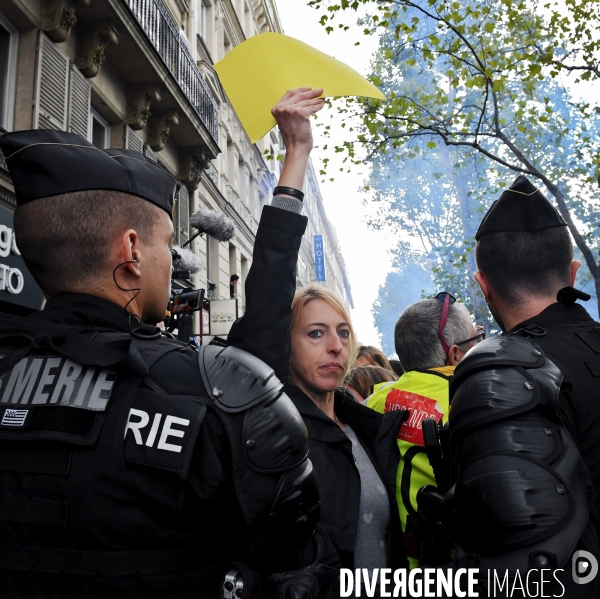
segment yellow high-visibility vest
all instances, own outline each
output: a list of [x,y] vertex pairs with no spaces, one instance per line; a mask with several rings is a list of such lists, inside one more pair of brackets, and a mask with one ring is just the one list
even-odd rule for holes
[[446,424],[449,408],[449,380],[454,372],[454,365],[422,371],[410,371],[402,375],[399,380],[391,383],[382,383],[376,386],[374,392],[367,400],[366,404],[380,413],[388,412],[399,409],[406,409],[410,410],[409,419],[401,426],[398,441],[401,456],[396,479],[396,495],[409,561],[409,565],[411,569],[419,565],[415,540],[406,527],[408,515],[417,512],[416,494],[422,486],[436,484],[434,475],[425,451],[421,423],[426,418],[434,418],[438,421],[442,420]]

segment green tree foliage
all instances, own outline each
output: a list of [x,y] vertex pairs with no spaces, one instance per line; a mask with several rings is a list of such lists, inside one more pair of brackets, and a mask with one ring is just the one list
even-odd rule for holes
[[[360,115],[362,123],[357,138],[336,151],[346,150],[350,160],[357,160],[355,142],[367,147],[369,161],[390,154],[402,162],[447,148],[460,153],[463,161],[470,155],[485,171],[486,186],[482,193],[489,199],[517,174],[524,174],[544,185],[565,219],[594,284],[596,296],[600,297],[599,235],[600,197],[596,188],[600,169],[599,106],[570,96],[561,84],[597,79],[599,49],[596,32],[600,19],[597,2],[591,0],[539,3],[507,0],[358,0],[311,1],[325,12],[321,22],[331,28],[343,13],[368,12],[362,22],[366,34],[381,33],[381,47],[374,64],[372,80],[386,91],[387,101],[350,100],[340,109],[346,116]],[[471,181],[467,193],[476,192]]]
[[[493,324],[481,292],[471,276],[475,270],[474,250],[476,228],[487,206],[482,201],[477,191],[489,187],[485,169],[478,169],[477,158],[470,153],[465,158],[458,151],[445,147],[427,149],[423,143],[422,156],[399,161],[393,152],[374,158],[367,187],[372,191],[372,203],[376,210],[372,212],[368,224],[375,228],[392,228],[399,241],[392,251],[394,259],[393,267],[398,274],[410,272],[414,266],[426,270],[435,289],[449,291],[466,305],[477,321],[490,332]],[[397,293],[403,295],[405,290],[397,288]],[[391,288],[384,293],[394,293]]]
[[[399,240],[393,251],[392,269],[379,289],[373,308],[374,321],[381,337],[382,346],[389,356],[393,351],[393,330],[398,317],[408,305],[441,290],[448,290],[465,305],[478,324],[484,326],[488,335],[499,331],[491,317],[479,288],[472,278],[475,268],[474,251],[476,229],[494,194],[483,193],[494,184],[487,179],[487,172],[473,155],[462,156],[460,152],[443,146],[426,152],[419,158],[399,162],[392,152],[374,161],[368,182],[374,208],[368,224],[376,229],[392,227]],[[593,282],[585,265],[580,271],[577,286],[593,295]],[[593,305],[588,307],[595,318],[599,317]]]
[[598,57],[600,53],[600,38],[598,34],[598,23],[599,17],[597,0],[557,0],[541,4],[546,15],[547,29],[555,43],[545,47],[541,44],[535,44],[539,59],[542,63],[553,67],[552,77],[561,72],[576,73],[578,81],[587,81],[600,78],[600,71]]

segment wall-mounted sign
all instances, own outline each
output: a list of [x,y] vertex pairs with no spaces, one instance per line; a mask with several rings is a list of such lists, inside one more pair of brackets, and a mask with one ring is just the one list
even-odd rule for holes
[[227,300],[212,300],[210,303],[210,335],[228,335],[233,323],[237,317],[237,301],[234,299],[229,299]]
[[36,283],[28,270],[18,250],[15,239],[13,221],[13,212],[0,205],[0,300],[33,309],[40,309],[43,301],[43,293]]
[[323,235],[314,235],[314,243],[315,265],[316,281],[326,281],[324,249],[323,240]]
[[201,327],[202,335],[210,335],[210,313],[209,309],[203,307],[201,311]]

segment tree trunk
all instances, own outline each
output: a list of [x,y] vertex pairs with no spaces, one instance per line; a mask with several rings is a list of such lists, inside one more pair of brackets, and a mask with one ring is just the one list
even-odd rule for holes
[[594,257],[591,249],[587,244],[573,222],[563,194],[559,187],[550,181],[545,177],[540,177],[546,186],[555,198],[557,202],[560,212],[566,222],[578,248],[582,253],[585,261],[594,280],[598,306],[600,313],[600,268]]

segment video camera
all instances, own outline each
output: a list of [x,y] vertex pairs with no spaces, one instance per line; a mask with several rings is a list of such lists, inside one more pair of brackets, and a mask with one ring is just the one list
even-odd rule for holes
[[[178,332],[177,338],[188,343],[193,337],[193,312],[201,310],[204,301],[205,289],[200,289],[186,288],[182,289],[172,288],[168,309],[169,317],[164,328],[171,334],[176,328]],[[173,278],[172,283],[176,282]]]
[[173,291],[170,307],[170,311],[172,315],[176,314],[180,314],[197,311],[201,309],[205,294],[205,289],[199,289],[197,290],[183,290]]
[[182,286],[182,283],[189,283],[191,276],[206,267],[202,258],[187,248],[195,238],[205,233],[220,241],[228,241],[236,235],[235,223],[229,217],[207,209],[201,209],[190,217],[190,224],[197,232],[181,246],[176,246],[171,249],[173,264],[171,295],[168,307],[169,317],[165,324],[166,330],[170,333],[177,329],[178,333],[178,339],[188,342],[193,338],[193,313],[202,309],[205,297],[205,289],[194,289],[188,286]]

